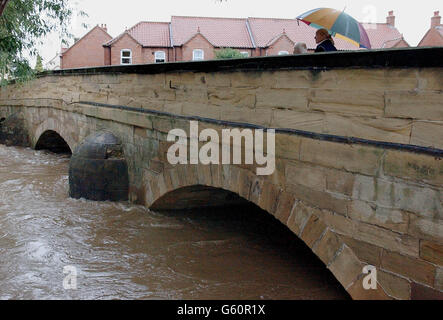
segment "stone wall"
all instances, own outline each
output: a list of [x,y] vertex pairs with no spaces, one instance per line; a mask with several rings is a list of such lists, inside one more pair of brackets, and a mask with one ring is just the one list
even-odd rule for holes
[[[22,87],[14,85],[2,89],[0,97],[0,115],[22,112],[33,144],[45,130],[55,130],[66,140],[72,149],[88,135],[103,129],[110,130],[121,139],[128,162],[131,200],[149,207],[179,189],[202,186],[221,189],[232,192],[264,209],[286,225],[314,251],[354,299],[416,299],[424,297],[442,298],[443,292],[443,166],[441,145],[443,118],[441,68],[365,68],[367,69],[226,71],[220,72],[175,72],[144,74],[76,74],[52,75],[38,79]],[[165,138],[171,129],[180,128],[188,132],[190,119],[198,120],[201,129],[212,128],[218,131],[235,126],[257,125],[291,129],[278,131],[276,138],[276,172],[271,176],[255,176],[256,166],[219,165],[170,165],[165,156],[171,143]],[[367,291],[362,288],[363,265],[377,266],[379,289]],[[349,136],[370,140],[346,140]]]

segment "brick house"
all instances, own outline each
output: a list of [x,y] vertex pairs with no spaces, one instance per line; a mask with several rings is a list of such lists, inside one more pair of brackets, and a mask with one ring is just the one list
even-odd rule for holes
[[140,22],[131,28],[110,41],[102,44],[105,52],[105,65],[135,64],[139,64],[161,62],[171,61],[172,54],[172,50],[170,34],[170,24],[163,22]]
[[[77,63],[64,63],[61,68],[97,65],[145,64],[150,63],[215,59],[215,51],[225,48],[232,48],[239,51],[246,57],[292,54],[295,43],[300,42],[306,43],[309,51],[314,51],[316,44],[314,38],[316,29],[293,19],[249,18],[220,18],[173,16],[170,22],[140,22],[113,39],[107,38],[102,42],[88,34],[76,43],[70,50],[75,46],[79,48],[86,47],[101,47],[94,55],[98,56],[101,49],[102,60],[98,59],[92,59],[85,64],[87,53],[91,50],[83,50]],[[388,15],[386,23],[364,24],[374,49],[409,46],[395,26],[395,17],[392,11]],[[340,38],[335,38],[336,45],[339,50],[356,50],[357,48],[350,43]],[[98,31],[90,32],[95,35]]]
[[104,53],[102,44],[109,41],[113,38],[108,34],[106,25],[97,25],[84,36],[78,40],[69,48],[62,48],[60,56],[60,68],[64,69],[86,67],[101,66],[105,65]]
[[431,19],[431,27],[425,35],[418,45],[418,47],[435,46],[443,46],[443,26],[441,23],[441,16],[439,15],[439,11],[434,11],[434,15]]
[[246,56],[253,56],[254,46],[251,36],[244,19],[232,18],[183,17],[173,16],[171,20],[171,29],[174,49],[175,51],[175,61],[205,60],[214,59],[216,55],[214,51],[223,48],[234,48],[241,52]]

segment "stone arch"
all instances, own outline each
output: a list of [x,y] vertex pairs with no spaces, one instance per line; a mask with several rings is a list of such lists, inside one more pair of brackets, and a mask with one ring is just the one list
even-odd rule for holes
[[72,154],[72,150],[64,139],[56,132],[51,130],[47,130],[40,136],[35,146],[35,150],[40,150],[44,149],[57,153]]
[[67,144],[73,153],[78,143],[74,139],[70,134],[66,134],[63,129],[63,125],[58,119],[52,118],[46,119],[36,128],[31,136],[32,142],[31,140],[32,148],[35,149],[39,140],[44,133],[48,131],[52,131],[58,134]]
[[376,290],[364,290],[363,285],[363,278],[367,275],[362,272],[365,265],[345,242],[339,234],[324,221],[318,213],[320,209],[310,207],[300,201],[290,193],[271,183],[270,178],[259,177],[247,169],[234,166],[223,165],[219,166],[213,165],[208,166],[200,165],[179,165],[156,174],[146,170],[145,177],[146,184],[145,203],[149,208],[155,209],[159,207],[158,202],[177,190],[181,190],[198,187],[219,189],[230,194],[236,194],[241,198],[253,203],[273,216],[286,226],[311,249],[314,254],[321,260],[354,300],[378,300],[391,299],[385,292],[381,285],[378,285]]

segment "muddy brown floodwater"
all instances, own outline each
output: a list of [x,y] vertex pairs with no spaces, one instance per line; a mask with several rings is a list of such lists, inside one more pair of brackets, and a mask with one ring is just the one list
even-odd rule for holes
[[[167,213],[152,212],[145,207],[124,203],[99,203],[83,200],[76,200],[68,198],[68,156],[0,145],[0,299],[230,299],[239,300],[248,299],[349,299],[348,295],[324,265],[288,230],[271,217],[254,208],[235,210],[230,209]],[[65,265],[77,268],[77,290],[65,290],[63,285]]]

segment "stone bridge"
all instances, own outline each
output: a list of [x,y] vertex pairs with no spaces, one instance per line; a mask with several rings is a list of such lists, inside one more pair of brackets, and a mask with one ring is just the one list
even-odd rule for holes
[[[354,299],[404,299],[443,298],[443,139],[442,64],[443,48],[427,48],[360,52],[313,54],[295,56],[66,70],[47,73],[26,84],[11,84],[0,91],[0,138],[7,141],[37,148],[57,144],[59,148],[69,147],[74,153],[87,137],[98,132],[111,132],[121,142],[129,178],[129,200],[155,209],[177,209],[221,205],[248,201],[267,211],[301,238],[323,262]],[[189,133],[190,121],[197,121],[201,130],[211,128],[219,132],[228,128],[276,129],[275,144],[276,171],[270,176],[256,176],[257,165],[169,164],[166,154],[172,143],[166,140],[170,130],[179,128]],[[366,264],[377,267],[377,290],[363,290],[363,268]]]

